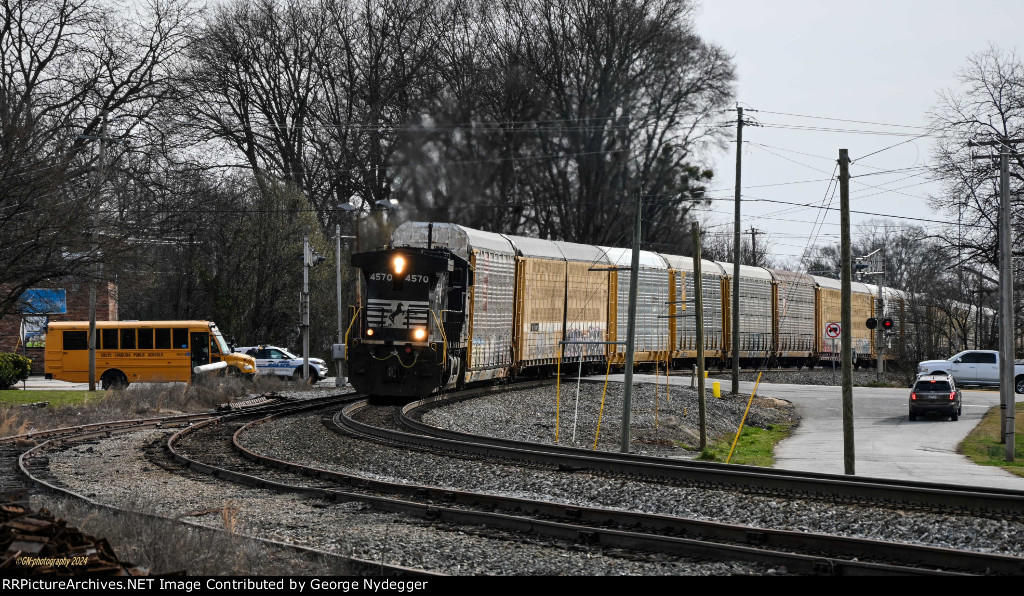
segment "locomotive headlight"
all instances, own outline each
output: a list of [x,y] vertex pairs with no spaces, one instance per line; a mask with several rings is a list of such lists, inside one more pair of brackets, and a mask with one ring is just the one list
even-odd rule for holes
[[374,331],[371,327],[371,329],[367,329],[366,334],[368,337],[372,337],[374,335]]
[[396,256],[393,260],[393,266],[395,274],[401,274],[404,268],[405,262],[404,257]]
[[426,339],[427,333],[426,329],[418,328],[413,331],[413,338],[418,341],[422,341]]

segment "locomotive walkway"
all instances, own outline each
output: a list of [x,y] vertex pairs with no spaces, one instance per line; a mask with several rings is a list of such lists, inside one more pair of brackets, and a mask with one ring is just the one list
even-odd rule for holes
[[[980,466],[956,452],[956,447],[980,421],[985,412],[999,403],[999,392],[964,389],[962,414],[955,423],[944,417],[925,417],[911,423],[908,419],[909,388],[854,387],[854,468],[857,476],[895,479],[972,486],[1024,490],[1024,479],[996,467]],[[758,387],[758,395],[786,400],[794,404],[802,421],[791,436],[775,448],[776,468],[837,474],[844,474],[842,422],[842,388],[837,386],[762,383]],[[718,381],[724,394],[731,388],[731,379],[727,376],[723,378],[708,378],[707,399],[714,399],[711,393],[712,381]],[[655,382],[654,375],[633,373],[635,382]],[[753,382],[740,381],[740,392],[748,397],[754,386]],[[672,383],[690,387],[690,376],[686,375],[670,379]],[[623,383],[624,375],[609,376],[610,381]],[[1016,432],[1024,432],[1024,420],[1016,422]],[[1016,395],[1018,403],[1024,396]]]

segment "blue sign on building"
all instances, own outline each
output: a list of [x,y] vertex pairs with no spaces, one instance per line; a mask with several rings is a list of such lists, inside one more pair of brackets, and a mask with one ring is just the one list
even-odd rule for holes
[[67,314],[66,290],[62,289],[31,289],[25,291],[22,295],[19,300],[20,309],[22,314],[40,315],[45,314]]

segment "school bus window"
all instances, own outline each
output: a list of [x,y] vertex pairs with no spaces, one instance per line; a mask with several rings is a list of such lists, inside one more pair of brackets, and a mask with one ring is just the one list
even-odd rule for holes
[[121,349],[136,349],[136,331],[133,329],[120,329],[120,345]]
[[158,328],[154,330],[155,332],[155,349],[171,349],[171,330],[168,328]]
[[86,331],[63,331],[63,350],[88,350],[88,340]]
[[188,349],[188,328],[173,328],[173,338],[172,349]]
[[138,329],[138,349],[143,350],[151,350],[154,346],[153,339],[154,335],[152,329]]
[[101,349],[108,350],[114,350],[118,349],[118,329],[103,329],[100,334],[101,340]]

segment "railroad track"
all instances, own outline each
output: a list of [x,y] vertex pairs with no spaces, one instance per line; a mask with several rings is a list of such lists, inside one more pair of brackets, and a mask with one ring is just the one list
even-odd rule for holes
[[[122,434],[131,433],[149,429],[187,429],[195,425],[265,416],[288,411],[300,411],[325,407],[351,397],[334,395],[300,401],[258,398],[228,407],[219,412],[108,422],[34,432],[0,439],[0,485],[10,501],[27,502],[27,494],[34,488],[41,488],[55,494],[69,497],[95,508],[120,513],[126,513],[143,518],[187,524],[199,531],[215,533],[223,531],[196,524],[153,514],[128,510],[98,502],[65,486],[48,471],[48,453]],[[286,550],[313,560],[332,560],[335,568],[346,569],[351,575],[432,575],[419,570],[346,556],[300,545],[253,537],[247,538],[280,550]]]
[[[945,549],[795,532],[770,530],[671,517],[583,507],[424,486],[380,481],[262,456],[240,445],[238,437],[273,418],[268,417],[217,432],[222,441],[230,431],[232,448],[246,459],[247,463],[204,463],[182,453],[175,445],[202,427],[180,432],[168,442],[178,461],[188,461],[190,466],[235,482],[339,502],[360,501],[378,508],[437,522],[480,525],[596,547],[654,552],[676,556],[748,561],[768,565],[783,565],[792,572],[812,574],[882,574],[905,575],[961,573],[987,573],[1016,574],[1024,570],[1024,559]],[[323,416],[324,424],[333,425],[356,437],[378,440],[362,433],[363,424],[348,425],[351,418],[339,412]],[[211,434],[191,443],[209,445]],[[364,404],[346,406],[345,413],[362,408]],[[276,471],[258,471],[253,462]]]
[[[459,400],[470,399],[477,394],[470,392],[464,395],[435,397],[407,404],[396,411],[396,426],[361,423],[350,415],[343,425],[380,440],[435,450],[492,457],[538,465],[554,466],[566,470],[584,470],[684,484],[718,488],[736,488],[757,493],[784,496],[817,496],[847,503],[869,504],[943,513],[983,515],[1001,519],[1018,520],[1024,518],[1024,492],[1007,489],[976,487],[806,472],[638,455],[525,442],[470,434],[438,428],[422,422],[421,417],[426,410]],[[367,405],[352,404],[348,411],[353,412]],[[342,424],[332,423],[328,427],[339,429]]]
[[[176,432],[167,444],[175,459],[192,471],[214,475],[220,479],[291,494],[315,497],[331,502],[358,501],[384,511],[392,511],[436,523],[469,524],[555,540],[585,548],[656,552],[672,556],[724,559],[785,566],[791,573],[898,575],[977,573],[1017,574],[1024,570],[1021,558],[811,534],[760,529],[665,516],[639,514],[421,486],[384,482],[263,456],[241,446],[239,437],[259,426],[284,417],[328,407],[329,399],[321,403],[287,404],[206,417],[188,422],[189,426]],[[366,405],[349,404],[343,410],[320,416],[324,424],[359,439],[417,444],[416,448],[458,452],[473,457],[525,461],[519,447],[501,447],[474,439],[469,442],[450,437],[434,437],[359,423],[341,412],[364,410]],[[586,469],[578,462],[568,463],[567,453],[542,453],[542,458],[529,465],[570,470]],[[35,446],[23,461],[44,462],[46,448],[62,448],[61,444],[46,442]],[[736,481],[704,481],[708,484],[736,486]],[[635,466],[638,462],[631,458],[618,465]],[[72,437],[61,437],[64,446],[72,443]],[[398,568],[388,572],[407,573],[413,570]],[[378,563],[369,563],[377,573],[381,569]],[[66,492],[52,482],[51,489]],[[405,418],[416,408],[409,406]]]

